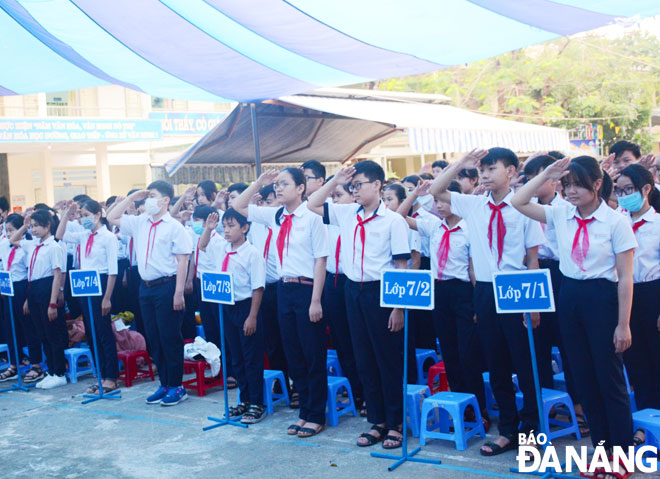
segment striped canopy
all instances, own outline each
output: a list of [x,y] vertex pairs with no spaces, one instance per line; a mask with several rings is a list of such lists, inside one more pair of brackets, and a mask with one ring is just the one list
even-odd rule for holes
[[0,0],[0,95],[70,90],[114,83],[166,99],[258,101],[314,90],[320,87],[353,84],[379,79],[416,74],[490,57],[511,50],[613,23],[617,18],[660,14],[660,1],[652,0],[217,0]]

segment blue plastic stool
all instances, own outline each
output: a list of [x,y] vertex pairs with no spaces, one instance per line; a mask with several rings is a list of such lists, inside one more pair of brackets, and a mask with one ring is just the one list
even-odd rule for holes
[[[495,409],[496,401],[490,383],[490,377],[489,372],[482,373],[484,384],[486,404],[487,409],[489,416],[494,417],[499,417],[499,410]],[[519,386],[517,376],[516,374],[512,374],[512,383],[516,391],[519,391]]]
[[[443,391],[423,400],[421,416],[421,422],[420,445],[426,445],[426,438],[443,439],[455,442],[457,450],[467,450],[467,440],[478,434],[484,439],[486,436],[477,399],[473,394],[450,392]],[[443,410],[448,414],[440,414],[440,421],[431,425],[427,425],[428,415],[438,409]],[[464,422],[464,413],[467,406],[472,406],[476,417],[476,422]],[[454,428],[453,434],[449,428],[453,422]],[[439,429],[438,433],[433,429]],[[467,431],[465,426],[470,427]]]
[[431,365],[437,364],[439,360],[437,353],[431,349],[416,349],[417,377],[417,385],[425,385],[427,382],[427,377],[428,373],[424,371],[424,365],[427,360],[431,359],[432,361]]
[[[269,415],[273,414],[275,405],[283,402],[288,406],[290,403],[284,375],[282,371],[272,370],[264,370],[264,401]],[[279,382],[279,383],[283,393],[273,393],[273,386],[275,382]]]
[[650,445],[659,448],[660,446],[660,410],[654,409],[646,409],[637,411],[632,414],[634,429],[643,429],[645,433],[645,441],[644,445]]
[[[326,409],[326,417],[330,426],[337,426],[339,422],[339,417],[340,417],[351,412],[355,418],[357,414],[350,383],[346,377],[328,376],[328,393]],[[348,393],[348,399],[345,401],[337,401],[337,396],[344,388]]]
[[560,372],[562,373],[554,374],[553,377],[554,389],[556,390],[563,391],[567,391],[566,381],[564,372]]
[[411,430],[413,437],[420,437],[421,412],[421,405],[424,399],[430,397],[430,392],[428,386],[424,385],[413,385],[409,384],[407,387],[407,422],[408,426]]
[[628,377],[626,368],[623,365],[623,371],[627,389],[631,406],[631,409],[633,413],[637,411],[637,409],[634,391],[631,388]]
[[[563,372],[563,365],[560,352],[558,347],[552,347],[552,351],[551,355],[553,364],[553,373],[557,374]],[[556,368],[555,370],[555,366],[556,364]]]
[[205,338],[205,334],[204,329],[202,325],[196,325],[196,336],[201,336],[199,337]]
[[[88,374],[92,374],[95,375],[92,354],[90,350],[85,348],[69,348],[64,351],[65,357],[67,360],[69,366],[69,370],[65,373],[71,383],[78,383],[78,377]],[[78,361],[85,360],[89,363],[88,367],[79,367]]]
[[10,364],[11,360],[9,357],[9,349],[7,344],[0,344],[0,354],[4,353],[3,352],[7,354],[7,358],[10,362],[0,361],[0,369],[6,369],[10,367]]
[[337,356],[335,351],[334,355],[331,355],[330,352],[332,350],[328,350],[327,360],[326,364],[327,376],[342,377],[342,371],[339,360]]
[[[576,435],[577,440],[581,439],[578,425],[573,403],[567,392],[543,388],[542,391],[542,401],[543,407],[542,416],[547,423],[550,429],[552,425],[560,428],[548,431],[548,439],[552,440],[558,437],[566,436],[572,434]],[[564,408],[570,415],[571,421],[560,421],[549,417],[552,408],[558,406],[564,406]],[[516,403],[519,411],[523,406],[523,395],[521,391],[516,394]]]

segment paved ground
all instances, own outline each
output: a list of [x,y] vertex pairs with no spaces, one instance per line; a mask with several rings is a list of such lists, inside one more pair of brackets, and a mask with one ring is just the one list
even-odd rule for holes
[[[441,459],[443,464],[439,466],[411,463],[404,464],[391,474],[386,470],[392,461],[369,457],[371,451],[383,452],[380,444],[368,450],[353,446],[356,437],[367,428],[365,419],[343,418],[338,427],[329,428],[318,436],[305,441],[288,437],[285,432],[286,426],[295,421],[296,412],[288,408],[279,407],[274,415],[247,429],[226,426],[203,433],[202,427],[211,424],[206,418],[210,415],[223,416],[223,393],[218,391],[199,399],[192,393],[188,401],[171,408],[144,404],[144,398],[154,390],[156,383],[144,382],[122,390],[122,399],[115,401],[105,400],[81,406],[81,393],[92,382],[90,378],[52,391],[31,390],[27,393],[16,391],[0,394],[0,469],[2,478],[164,478],[278,478],[282,477],[353,478],[399,477],[432,478],[524,477],[509,472],[509,468],[516,465],[514,452],[492,459],[480,457],[478,447],[482,439],[471,439],[468,451],[458,452],[449,441],[432,441],[423,448],[420,457]],[[235,392],[230,390],[230,403],[234,404]],[[414,447],[419,443],[413,438],[409,444]],[[559,439],[555,445],[569,444]]]

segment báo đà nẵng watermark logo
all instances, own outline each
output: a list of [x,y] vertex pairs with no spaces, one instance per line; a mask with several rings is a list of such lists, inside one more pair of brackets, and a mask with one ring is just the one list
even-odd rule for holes
[[[658,465],[657,460],[658,448],[650,445],[646,445],[636,448],[632,446],[626,448],[614,446],[610,456],[602,443],[595,447],[590,456],[588,446],[564,446],[565,454],[565,462],[561,461],[555,447],[547,439],[547,435],[543,433],[536,434],[532,431],[528,434],[519,434],[519,446],[517,458],[519,473],[570,473],[574,472],[587,473],[603,472],[624,474],[628,471],[635,471],[647,473],[657,472]],[[545,446],[542,449],[536,446]]]

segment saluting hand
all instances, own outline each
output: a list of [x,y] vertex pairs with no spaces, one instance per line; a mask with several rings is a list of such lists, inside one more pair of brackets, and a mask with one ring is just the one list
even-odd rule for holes
[[465,169],[478,168],[480,164],[481,159],[488,155],[488,150],[481,149],[475,148],[464,156],[460,161]]
[[355,174],[355,167],[349,167],[347,168],[342,168],[335,174],[334,179],[339,185],[345,185],[349,183]]
[[209,214],[206,220],[205,225],[206,228],[212,231],[216,229],[218,225],[219,217],[220,216],[216,213],[213,213]]
[[545,177],[551,180],[558,180],[565,176],[569,173],[568,169],[570,165],[571,159],[566,157],[553,163],[543,170],[543,173]]
[[269,185],[275,182],[276,179],[279,174],[279,170],[270,170],[261,174],[257,180],[257,184],[262,187]]

